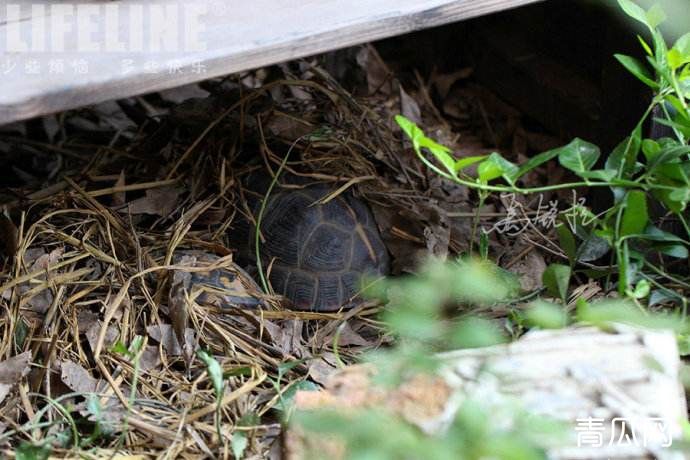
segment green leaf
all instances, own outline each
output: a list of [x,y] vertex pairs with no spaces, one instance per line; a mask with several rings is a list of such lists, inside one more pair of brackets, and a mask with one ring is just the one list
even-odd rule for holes
[[632,297],[639,300],[645,298],[650,294],[651,286],[649,282],[645,279],[639,281],[635,287],[634,291],[632,293]]
[[667,242],[675,242],[686,243],[683,239],[672,233],[663,230],[653,225],[648,225],[645,231],[642,238],[653,241]]
[[578,249],[577,257],[577,261],[582,262],[592,262],[602,257],[610,251],[611,247],[608,241],[604,238],[603,238],[593,233],[586,237]]
[[113,353],[119,354],[124,356],[130,358],[132,354],[129,350],[125,344],[118,340],[117,342],[110,347],[110,351]]
[[505,179],[511,184],[513,183],[511,177],[513,177],[518,170],[517,166],[504,158],[498,153],[494,152],[490,154],[488,158],[480,163],[477,170],[478,176],[481,182],[485,183],[502,176]]
[[581,139],[577,138],[567,145],[561,148],[558,156],[560,164],[573,172],[578,173],[588,171],[594,166],[600,155],[600,151],[598,147]]
[[664,303],[678,303],[682,300],[681,296],[673,291],[666,289],[660,289],[652,291],[648,303],[649,307]]
[[638,40],[646,53],[649,56],[653,56],[654,53],[653,52],[650,47],[643,38],[639,35],[637,35]]
[[675,70],[682,66],[685,62],[684,57],[677,49],[673,48],[667,52],[667,60],[672,70]]
[[451,345],[455,348],[476,348],[505,343],[506,339],[493,322],[480,318],[474,317],[470,317],[459,322],[453,329],[450,336]]
[[488,260],[489,244],[489,236],[486,231],[482,230],[480,234],[479,250],[480,258],[485,261]]
[[626,175],[631,175],[634,170],[635,162],[641,147],[641,131],[639,125],[631,134],[618,144],[607,158],[605,162],[605,169],[612,169],[623,172]]
[[542,276],[542,280],[550,295],[561,299],[565,302],[567,299],[567,293],[569,285],[571,273],[571,268],[568,266],[560,264],[552,264],[547,267]]
[[451,176],[456,176],[456,161],[450,153],[450,149],[442,145],[427,137],[422,130],[411,121],[402,115],[396,115],[395,120],[402,130],[408,137],[411,141],[414,149],[418,152],[424,147],[437,159]]
[[620,228],[620,236],[636,235],[643,233],[649,221],[647,206],[646,195],[643,191],[635,190],[631,190],[626,194],[625,208],[622,216]]
[[633,57],[621,54],[614,54],[614,56],[628,71],[643,83],[656,91],[659,87],[658,83],[655,81],[653,76],[649,71],[640,61]]
[[671,211],[675,213],[679,213],[683,211],[686,207],[686,203],[677,201],[671,198],[669,190],[653,190],[653,195],[659,200]]
[[[653,175],[658,179],[668,179],[682,183],[689,184],[688,176],[683,164],[679,163],[669,163],[667,164],[663,164],[654,168]],[[669,194],[674,194],[676,190],[669,192]],[[673,185],[679,185],[678,183]]]
[[584,171],[578,172],[579,176],[585,179],[596,179],[607,182],[614,178],[618,171],[611,169],[600,169],[598,170],[588,171]]
[[653,119],[658,123],[676,129],[686,137],[690,137],[690,128],[687,124],[681,123],[674,121],[656,117]]
[[49,458],[51,451],[50,447],[44,444],[38,445],[32,444],[28,442],[23,442],[16,448],[15,455],[16,460],[44,460]]
[[532,157],[526,162],[522,164],[511,178],[513,182],[526,173],[534,169],[544,163],[554,158],[560,154],[561,148],[556,148],[536,155]]
[[564,224],[556,225],[556,230],[559,240],[560,246],[568,258],[572,266],[576,260],[576,256],[577,252],[576,242],[574,237],[568,226]]
[[285,374],[294,368],[301,364],[305,363],[307,361],[306,357],[301,359],[293,360],[280,363],[278,367],[278,380],[280,381]]
[[592,324],[599,327],[607,327],[612,323],[620,323],[633,325],[651,329],[666,329],[678,332],[686,332],[688,328],[687,320],[683,319],[680,315],[672,314],[651,313],[642,310],[623,300],[610,300],[606,299],[595,303],[591,305],[584,303],[578,305],[577,312],[577,320]]
[[419,149],[420,140],[424,135],[423,131],[419,128],[411,121],[405,117],[401,115],[396,115],[395,120],[402,130],[408,137],[412,143],[415,149]]
[[644,139],[642,142],[642,151],[646,159],[648,166],[656,158],[661,150],[659,143],[652,139]]
[[687,203],[690,199],[690,187],[683,187],[672,191],[669,194],[669,198],[675,201],[683,203]]
[[667,18],[666,14],[662,7],[658,3],[653,5],[645,14],[646,20],[648,25],[652,28],[656,28],[666,20]]
[[248,441],[245,433],[238,430],[233,433],[231,441],[231,446],[234,458],[238,460],[242,459],[247,446],[248,446]]
[[215,395],[218,401],[222,398],[224,385],[222,369],[218,361],[214,357],[204,350],[198,350],[197,355],[206,366],[208,374],[211,380],[214,390]]
[[461,158],[456,161],[454,167],[455,172],[458,172],[487,158],[487,155],[483,155],[481,156],[473,156]]
[[619,5],[626,14],[641,23],[649,27],[651,26],[648,22],[647,15],[643,8],[629,0],[618,0]]
[[679,158],[684,156],[690,154],[690,146],[682,145],[678,145],[668,144],[661,148],[656,156],[649,166],[652,169],[659,165],[677,162]]
[[687,259],[689,254],[688,252],[688,248],[685,246],[677,244],[659,244],[654,246],[654,249],[665,255],[676,258],[683,259]]
[[484,183],[487,183],[492,180],[501,177],[503,173],[501,166],[492,161],[486,160],[479,164],[477,171],[479,180]]
[[567,316],[562,306],[557,305],[546,301],[539,300],[532,303],[526,313],[526,319],[531,325],[546,329],[561,329],[567,325]]
[[273,408],[280,411],[289,412],[292,407],[295,395],[299,391],[318,391],[319,387],[313,382],[306,380],[302,380],[292,384],[282,393],[282,397],[278,399],[277,403]]
[[673,47],[673,48],[678,50],[683,56],[690,56],[690,32],[683,34],[680,38],[678,38]]
[[423,135],[418,138],[420,148],[425,148],[441,163],[448,173],[455,177],[456,174],[456,161],[450,153],[450,149],[449,148],[437,143],[431,139]]

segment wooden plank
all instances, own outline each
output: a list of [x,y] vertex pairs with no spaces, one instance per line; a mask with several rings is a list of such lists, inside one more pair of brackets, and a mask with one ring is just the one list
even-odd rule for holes
[[[439,378],[423,377],[412,378],[384,391],[371,380],[377,369],[369,365],[350,366],[334,372],[326,381],[323,391],[299,391],[294,398],[297,410],[327,408],[351,413],[362,408],[384,410],[432,435],[442,435],[454,419],[464,399],[480,401],[495,426],[506,427],[525,422],[523,414],[505,410],[518,402],[528,413],[563,423],[566,428],[562,439],[541,439],[551,459],[624,459],[641,458],[682,459],[684,454],[671,448],[682,439],[682,421],[687,419],[687,405],[680,377],[681,364],[674,334],[670,332],[642,330],[620,325],[610,332],[587,328],[575,328],[552,331],[532,331],[517,341],[507,345],[456,351],[441,354],[442,365]],[[315,448],[322,452],[335,453],[328,458],[343,458],[342,444],[330,436],[306,436],[294,424],[286,435],[288,459],[305,458],[305,448]]]
[[[84,1],[65,3],[46,0],[21,0],[9,3],[19,10],[12,10],[6,4],[0,8],[0,124],[107,100],[165,89],[213,77],[263,66],[512,8],[540,0],[284,0],[259,0],[240,2],[221,0],[167,0],[155,3],[126,0],[88,4],[94,11],[80,10],[75,5]],[[161,51],[150,45],[151,21],[167,18],[169,24],[176,13],[179,31],[193,29],[196,17],[199,23],[196,49],[167,50],[172,42],[179,44],[184,40],[180,31],[178,40],[162,39]],[[40,34],[45,31],[44,52],[33,49],[17,52],[21,46],[32,47],[32,37]],[[138,30],[145,34],[143,50],[130,49],[138,42],[124,39]],[[50,26],[61,17],[67,25],[65,33],[53,35]],[[107,43],[124,42],[129,51],[108,51]],[[95,51],[84,51],[83,42],[89,41]],[[85,23],[90,25],[88,33],[76,32],[85,30]],[[137,27],[139,18],[143,18],[143,27]],[[57,4],[65,10],[52,10]],[[113,8],[109,17],[105,7]],[[64,39],[64,50],[58,50]],[[117,36],[108,33],[116,29]]]

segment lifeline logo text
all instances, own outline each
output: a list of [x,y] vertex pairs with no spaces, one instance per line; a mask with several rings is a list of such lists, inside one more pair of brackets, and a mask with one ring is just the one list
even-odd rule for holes
[[205,5],[191,1],[185,4],[159,4],[151,3],[122,5],[118,4],[84,3],[77,4],[57,3],[49,5],[39,4],[8,4],[0,8],[0,23],[5,22],[5,33],[0,34],[0,53],[21,53],[32,52],[58,53],[67,51],[80,53],[125,52],[129,53],[144,52],[195,52],[207,50],[202,37],[204,30],[203,16],[207,14]]

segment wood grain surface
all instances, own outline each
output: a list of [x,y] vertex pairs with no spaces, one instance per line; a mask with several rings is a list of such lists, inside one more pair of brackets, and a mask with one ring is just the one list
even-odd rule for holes
[[[32,34],[51,23],[51,7],[59,2],[44,0],[21,0],[10,4],[19,6],[19,14],[11,13],[5,1],[0,7],[0,124],[108,100],[165,89],[217,76],[259,67],[499,11],[535,2],[540,0],[299,0],[256,0],[252,1],[208,0],[168,0],[152,3],[160,8],[178,9],[178,29],[183,30],[187,18],[185,8],[196,8],[204,14],[199,15],[199,41],[204,46],[193,49],[167,50],[164,40],[161,50],[104,51],[106,23],[105,5],[118,7],[118,36],[126,38],[143,14],[135,8],[144,8],[144,32],[148,34],[147,15],[161,15],[148,10],[151,3],[131,0],[90,3],[97,10],[88,19],[90,26],[89,41],[99,48],[95,51],[84,51],[78,33],[77,14],[65,16],[72,33],[63,33],[64,47],[61,52],[54,49],[60,44],[47,32],[46,50],[41,52],[30,49],[18,52],[11,37],[18,36],[30,48]],[[31,5],[45,5],[45,10],[32,11]],[[76,10],[79,1],[62,5]]]

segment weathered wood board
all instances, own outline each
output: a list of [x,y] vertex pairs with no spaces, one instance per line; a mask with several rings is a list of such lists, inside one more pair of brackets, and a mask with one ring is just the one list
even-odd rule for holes
[[244,2],[223,0],[165,0],[157,2],[130,0],[88,3],[78,0],[67,3],[50,0],[16,0],[0,4],[0,124],[112,99],[165,89],[217,76],[250,69],[486,14],[536,2],[540,0],[257,0]]
[[[684,453],[672,448],[682,436],[681,420],[687,420],[687,409],[683,387],[679,381],[680,361],[673,333],[642,331],[621,326],[616,334],[587,328],[534,332],[509,345],[458,351],[442,354],[443,368],[440,379],[420,378],[411,380],[394,389],[383,389],[370,381],[376,370],[369,366],[352,366],[332,375],[323,392],[297,392],[296,404],[299,409],[329,408],[346,411],[356,408],[373,407],[389,411],[432,435],[442,433],[454,419],[465,399],[484,400],[496,418],[491,421],[498,426],[507,426],[511,423],[504,408],[517,402],[529,413],[561,422],[566,426],[565,438],[545,446],[550,458],[571,460],[653,458],[672,460],[685,458]],[[302,458],[304,448],[321,448],[342,454],[342,447],[329,441],[325,444],[315,437],[303,436],[297,428],[287,434],[289,458]]]

